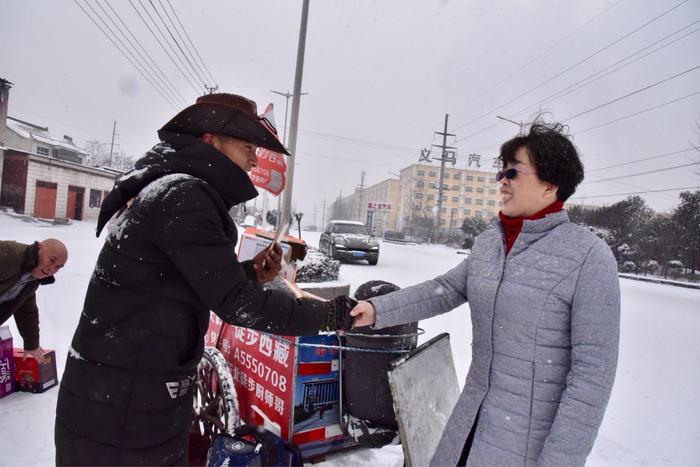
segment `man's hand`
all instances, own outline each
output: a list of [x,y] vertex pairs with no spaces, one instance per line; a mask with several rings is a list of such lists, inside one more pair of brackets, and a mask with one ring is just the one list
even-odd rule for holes
[[350,315],[354,317],[354,323],[353,327],[359,327],[370,326],[374,325],[375,321],[375,310],[373,306],[370,302],[366,301],[358,301],[358,304],[351,310]]
[[24,349],[24,358],[31,357],[36,359],[39,364],[43,364],[45,359],[44,358],[44,350],[40,347],[35,348],[37,349],[29,350]]
[[281,267],[282,250],[279,244],[275,243],[272,248],[266,248],[258,253],[253,259],[253,267],[256,273],[256,276],[259,283],[266,283],[271,281],[279,274]]

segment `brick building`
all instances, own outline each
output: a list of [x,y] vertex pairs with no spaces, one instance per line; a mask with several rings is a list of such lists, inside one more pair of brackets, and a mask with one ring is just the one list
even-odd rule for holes
[[96,220],[104,195],[113,187],[114,181],[120,172],[110,169],[82,166],[86,153],[75,144],[70,136],[56,137],[49,132],[47,128],[7,116],[10,82],[0,78],[0,206],[13,208],[16,212],[42,218],[67,218],[79,220]]

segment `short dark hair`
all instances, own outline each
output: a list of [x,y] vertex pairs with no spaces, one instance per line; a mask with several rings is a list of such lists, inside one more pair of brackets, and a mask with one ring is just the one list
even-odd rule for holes
[[519,135],[505,142],[501,147],[498,159],[504,168],[508,163],[515,163],[515,153],[521,148],[526,148],[530,161],[534,167],[540,180],[558,186],[557,199],[564,202],[574,193],[577,186],[584,178],[584,169],[577,150],[571,141],[567,133],[568,127],[560,123],[545,123],[539,116],[531,123],[528,135]]

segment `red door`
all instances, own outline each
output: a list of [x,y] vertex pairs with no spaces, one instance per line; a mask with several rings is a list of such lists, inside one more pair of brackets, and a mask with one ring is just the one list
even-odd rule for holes
[[57,188],[57,183],[38,181],[36,183],[34,207],[34,216],[40,218],[53,219],[55,215]]
[[69,186],[68,190],[68,194],[66,212],[66,217],[77,220],[82,220],[83,205],[84,197],[84,193],[85,189],[83,187]]

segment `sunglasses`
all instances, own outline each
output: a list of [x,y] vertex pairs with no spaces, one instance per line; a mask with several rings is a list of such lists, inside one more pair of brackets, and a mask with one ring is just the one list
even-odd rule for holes
[[510,180],[515,178],[518,173],[529,174],[533,174],[537,172],[521,169],[511,168],[506,170],[500,170],[495,174],[496,181],[500,181],[504,178]]

